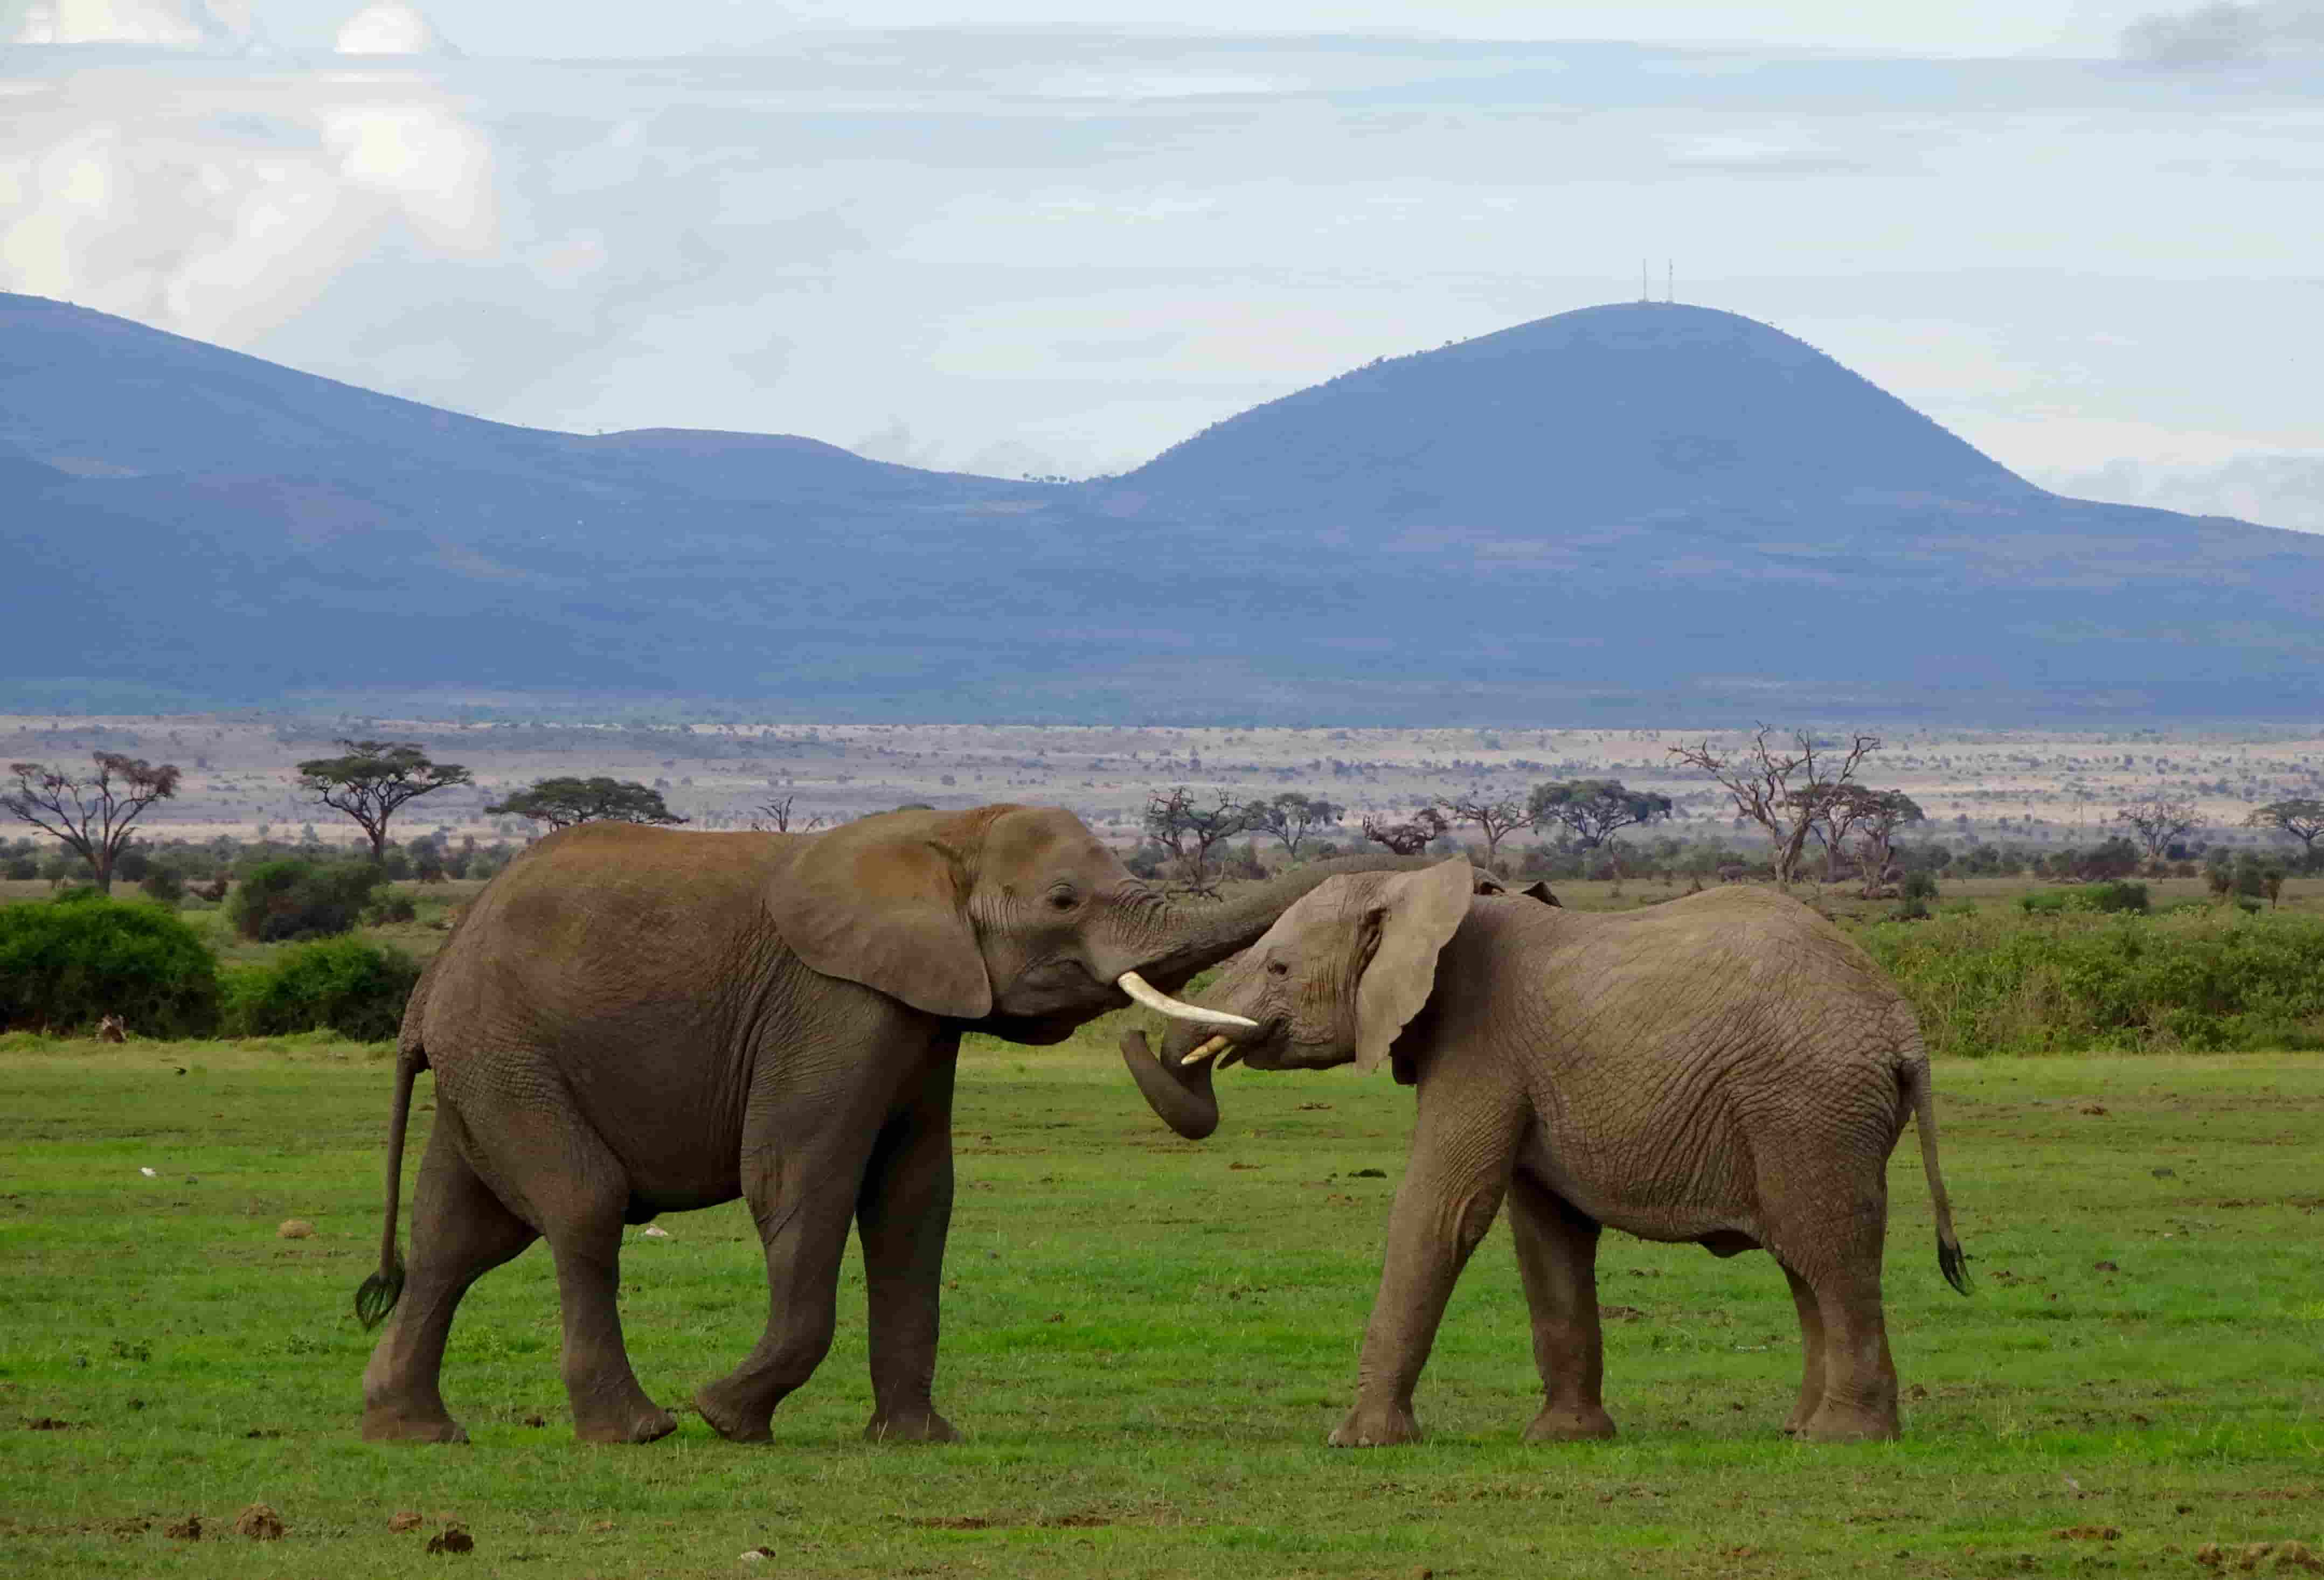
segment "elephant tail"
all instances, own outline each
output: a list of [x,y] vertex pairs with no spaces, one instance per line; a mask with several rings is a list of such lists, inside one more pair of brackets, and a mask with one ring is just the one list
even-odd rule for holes
[[395,1092],[390,1124],[385,1173],[385,1212],[378,1271],[364,1281],[355,1297],[355,1312],[363,1328],[373,1328],[388,1315],[400,1299],[405,1281],[405,1267],[398,1247],[398,1213],[402,1159],[413,1085],[418,1071],[425,1066],[424,1055],[415,1047],[399,1048]]
[[1932,1072],[1925,1053],[1915,1051],[1901,1066],[1900,1079],[1912,1110],[1931,1196],[1936,1231],[1940,1268],[1946,1280],[1959,1293],[1969,1295],[1972,1290],[1966,1269],[1967,1257],[1954,1228],[1950,1204],[1940,1165]]

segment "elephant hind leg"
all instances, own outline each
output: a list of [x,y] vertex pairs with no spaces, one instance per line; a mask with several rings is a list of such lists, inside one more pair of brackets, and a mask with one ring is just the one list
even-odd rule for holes
[[440,1363],[456,1309],[468,1288],[485,1272],[518,1255],[538,1235],[494,1195],[462,1153],[460,1117],[448,1105],[441,1105],[419,1173],[411,1214],[411,1253],[404,1291],[364,1372],[362,1437],[370,1441],[464,1442],[466,1436],[447,1411],[439,1392]]
[[1800,1401],[1805,1407],[1817,1364],[1812,1352],[1821,1351],[1821,1397],[1803,1419],[1795,1410],[1792,1429],[1806,1440],[1836,1441],[1895,1438],[1900,1432],[1897,1380],[1885,1330],[1881,1281],[1886,1198],[1877,1192],[1849,1208],[1845,1205],[1802,1222],[1786,1222],[1773,1248],[1784,1267],[1802,1314],[1803,1337],[1812,1350]]
[[1601,1228],[1519,1169],[1512,1177],[1508,1199],[1514,1245],[1531,1318],[1535,1359],[1544,1387],[1544,1407],[1524,1434],[1527,1441],[1563,1441],[1612,1438],[1617,1428],[1602,1406],[1602,1340],[1594,1265]]
[[1825,1338],[1820,1308],[1812,1287],[1789,1264],[1782,1266],[1794,1302],[1802,1335],[1803,1363],[1803,1378],[1796,1401],[1783,1428],[1786,1434],[1801,1434],[1823,1401],[1824,1392]]

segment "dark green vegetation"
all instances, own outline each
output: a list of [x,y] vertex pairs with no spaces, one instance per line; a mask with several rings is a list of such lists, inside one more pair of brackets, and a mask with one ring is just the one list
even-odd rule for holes
[[1857,925],[1852,933],[1894,977],[1913,1003],[1932,1051],[1960,1054],[2324,1047],[2324,918],[2301,914],[2258,914],[2196,904],[2154,916],[2092,908],[2012,916],[1998,911],[1944,914],[1927,921]]
[[[1740,715],[2026,719],[2296,717],[2310,701],[2324,545],[2313,535],[2051,496],[1793,335],[1727,312],[1655,302],[1592,307],[1364,367],[1226,419],[1122,476],[1068,484],[938,473],[873,462],[806,437],[658,429],[589,436],[510,427],[334,383],[63,303],[0,294],[9,373],[0,395],[0,487],[28,547],[0,587],[0,620],[27,657],[0,681],[0,704],[95,712],[278,701],[289,662],[302,690],[387,700],[451,687],[540,699],[747,698],[789,719],[1489,723],[1552,713],[1595,723]],[[1213,573],[1176,579],[1124,573],[1157,550]],[[139,611],[137,641],[85,618],[93,605]]]
[[[220,962],[212,913],[184,915],[151,901],[124,901],[82,887],[51,899],[0,906],[0,1031],[88,1032],[106,1015],[117,1015],[140,1036],[264,1035],[319,1030],[371,1041],[392,1038],[420,964],[394,943],[346,933],[259,951],[252,957]],[[407,897],[394,910],[405,923],[416,921],[415,907]],[[376,868],[345,863],[345,871],[369,873],[376,887]]]
[[[1775,1432],[1797,1382],[1795,1326],[1781,1277],[1768,1262],[1609,1238],[1601,1258],[1614,1443],[1529,1447],[1517,1439],[1536,1402],[1521,1296],[1501,1226],[1461,1285],[1419,1397],[1432,1441],[1416,1449],[1334,1453],[1321,1439],[1343,1409],[1411,1116],[1408,1091],[1349,1076],[1225,1077],[1226,1129],[1201,1145],[1160,1132],[1113,1063],[1108,1023],[1055,1051],[973,1045],[964,1061],[956,1127],[962,1186],[950,1252],[942,1401],[972,1440],[940,1449],[867,1447],[860,1272],[850,1271],[838,1347],[761,1448],[725,1445],[688,1417],[676,1438],[647,1448],[584,1449],[567,1432],[549,1261],[538,1247],[477,1286],[453,1336],[446,1390],[477,1440],[456,1450],[364,1446],[354,1434],[365,1343],[348,1302],[374,1260],[388,1067],[376,1051],[317,1043],[143,1046],[0,1041],[0,1551],[22,1572],[129,1576],[451,1574],[423,1545],[447,1516],[474,1533],[475,1574],[662,1577],[757,1573],[736,1557],[764,1544],[770,1575],[1901,1575],[2186,1573],[2199,1546],[2324,1536],[2324,1245],[2312,1144],[2324,1117],[2324,1067],[2297,1057],[1940,1062],[1946,1169],[1979,1289],[1964,1301],[1939,1279],[1912,1144],[1895,1161],[1888,1301],[1909,1435],[1896,1446],[1803,1448]],[[625,1322],[641,1377],[667,1402],[733,1364],[763,1318],[759,1247],[739,1205],[629,1232]],[[266,1545],[217,1533],[252,1502],[279,1510],[290,1534]],[[211,1532],[190,1546],[162,1532],[190,1512]],[[312,1220],[314,1238],[278,1238],[290,1217]],[[404,1509],[427,1524],[390,1535]]]

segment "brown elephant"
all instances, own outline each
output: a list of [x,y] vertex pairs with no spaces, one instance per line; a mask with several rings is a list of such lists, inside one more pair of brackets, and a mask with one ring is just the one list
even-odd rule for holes
[[1297,903],[1203,995],[1204,1004],[1257,1020],[1256,1028],[1213,1034],[1174,1024],[1158,1064],[1138,1033],[1124,1039],[1122,1055],[1157,1110],[1184,1134],[1204,1136],[1218,1123],[1208,1059],[1270,1070],[1391,1065],[1399,1083],[1417,1085],[1418,1114],[1407,1171],[1395,1199],[1380,1290],[1363,1339],[1357,1402],[1330,1441],[1360,1447],[1417,1439],[1412,1396],[1456,1277],[1507,1198],[1545,1402],[1526,1435],[1536,1441],[1612,1436],[1600,1395],[1602,1360],[1594,1261],[1602,1226],[1659,1241],[1699,1243],[1720,1257],[1766,1248],[1788,1278],[1804,1340],[1804,1378],[1785,1429],[1815,1440],[1895,1437],[1899,1429],[1896,1376],[1885,1334],[1881,1291],[1888,1158],[1907,1120],[1916,1122],[1944,1277],[1966,1294],[1965,1270],[1939,1167],[1931,1074],[1913,1011],[1868,958],[1808,907],[1757,887],[1718,889],[1625,914],[1582,914],[1514,897],[1473,897],[1466,873],[1452,865],[1427,871],[1335,878]]
[[[1171,1015],[1204,1015],[1166,997],[1196,972],[1249,945],[1298,896],[1333,874],[1415,863],[1366,857],[1304,868],[1223,904],[1176,906],[1132,877],[1077,819],[1061,810],[1001,805],[954,813],[898,811],[816,834],[710,833],[594,822],[551,834],[512,863],[470,906],[410,997],[400,1038],[380,1268],[356,1297],[366,1327],[393,1310],[364,1376],[365,1438],[460,1441],[438,1390],[440,1362],[456,1305],[476,1278],[544,1237],[554,1257],[563,1321],[562,1368],[578,1436],[592,1441],[648,1441],[674,1428],[631,1371],[615,1304],[622,1229],[660,1215],[747,1199],[763,1242],[772,1305],[763,1335],[740,1367],[695,1395],[704,1419],[730,1439],[765,1439],[776,1404],[809,1377],[832,1342],[838,1274],[851,1219],[861,1236],[867,1275],[874,1438],[948,1440],[958,1435],[933,1406],[941,1267],[954,1191],[949,1124],[958,1039],[971,1029],[1028,1043],[1049,1043],[1135,997]],[[414,1192],[411,1268],[397,1254],[396,1208],[413,1078],[435,1072],[437,1115]]]

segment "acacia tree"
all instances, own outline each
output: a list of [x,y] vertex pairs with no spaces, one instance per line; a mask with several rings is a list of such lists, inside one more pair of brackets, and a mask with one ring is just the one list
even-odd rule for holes
[[670,813],[660,792],[641,783],[600,776],[588,778],[558,777],[544,779],[484,809],[488,815],[513,815],[548,823],[553,831],[586,822],[619,822],[654,825],[677,825],[689,821]]
[[1832,789],[1850,782],[1862,759],[1882,745],[1877,736],[1854,734],[1846,751],[1820,749],[1810,732],[1793,731],[1788,747],[1775,744],[1773,728],[1760,723],[1747,748],[1730,754],[1714,750],[1706,739],[1696,746],[1666,749],[1683,762],[1712,777],[1730,796],[1739,815],[1757,824],[1769,837],[1774,874],[1779,886],[1787,887],[1794,876],[1803,849]]
[[2310,797],[2299,797],[2273,803],[2251,812],[2245,820],[2245,826],[2270,829],[2301,841],[2306,852],[2302,866],[2313,865],[2316,840],[2324,834],[2324,800]]
[[341,812],[357,822],[370,840],[374,861],[383,862],[390,822],[396,810],[414,798],[446,787],[474,783],[470,771],[461,765],[434,763],[418,743],[340,739],[345,754],[337,758],[312,759],[298,764],[301,787],[322,804]]
[[1835,863],[1847,859],[1847,842],[1852,835],[1860,838],[1863,848],[1858,855],[1863,897],[1872,897],[1889,865],[1896,831],[1904,824],[1925,820],[1925,812],[1902,790],[1877,791],[1856,783],[1821,787],[1808,793],[1817,806],[1817,826]]
[[1284,792],[1268,801],[1249,803],[1252,829],[1269,833],[1282,842],[1295,861],[1301,843],[1316,831],[1334,825],[1345,809],[1325,799],[1312,797],[1301,792]]
[[1476,795],[1457,797],[1445,804],[1454,822],[1476,825],[1487,841],[1488,866],[1497,866],[1499,843],[1510,833],[1535,822],[1526,804],[1513,798],[1495,800]]
[[1429,843],[1444,833],[1450,825],[1442,811],[1434,804],[1422,806],[1409,822],[1380,822],[1368,816],[1361,819],[1360,827],[1365,837],[1388,848],[1394,855],[1407,856],[1421,853]]
[[1215,882],[1209,877],[1210,853],[1217,844],[1257,826],[1254,808],[1220,789],[1207,805],[1194,798],[1185,785],[1151,795],[1142,824],[1147,834],[1169,850],[1179,871],[1180,882],[1190,893],[1215,896]]
[[1674,808],[1670,797],[1657,793],[1628,790],[1619,780],[1580,779],[1547,782],[1533,786],[1526,806],[1526,818],[1536,830],[1551,823],[1562,824],[1584,849],[1596,849],[1623,828],[1672,817]]
[[2169,845],[2200,824],[2200,811],[2193,803],[2172,798],[2159,787],[2145,797],[2116,812],[2116,820],[2128,826],[2151,861],[2159,859]]
[[95,773],[83,777],[28,761],[10,764],[16,788],[0,794],[0,810],[46,832],[78,854],[90,866],[97,889],[109,895],[115,868],[137,818],[153,803],[175,796],[181,771],[172,764],[153,765],[119,753],[94,752]]

